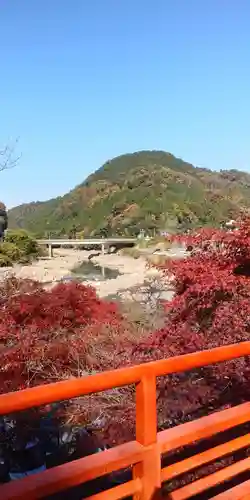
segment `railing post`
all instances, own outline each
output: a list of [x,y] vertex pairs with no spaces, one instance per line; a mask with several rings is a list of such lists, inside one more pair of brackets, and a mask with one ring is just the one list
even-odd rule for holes
[[145,375],[136,387],[136,440],[146,447],[145,451],[144,460],[133,467],[133,477],[141,479],[142,485],[142,490],[134,495],[134,500],[159,500],[161,497],[160,491],[161,485],[161,460],[160,449],[157,443],[157,415],[156,392],[156,380],[155,376]]

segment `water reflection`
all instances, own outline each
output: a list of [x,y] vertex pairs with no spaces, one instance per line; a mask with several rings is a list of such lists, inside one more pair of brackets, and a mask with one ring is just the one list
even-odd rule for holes
[[97,281],[110,279],[114,279],[120,274],[118,270],[102,266],[96,265],[90,261],[83,261],[81,265],[77,267],[72,270],[72,275],[84,281]]

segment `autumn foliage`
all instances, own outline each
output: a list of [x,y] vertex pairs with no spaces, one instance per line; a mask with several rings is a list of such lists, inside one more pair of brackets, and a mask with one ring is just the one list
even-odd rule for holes
[[247,219],[239,223],[239,227],[237,231],[214,230],[204,229],[190,236],[178,238],[183,242],[193,247],[191,256],[184,260],[169,260],[164,266],[164,273],[167,278],[174,276],[175,296],[172,301],[166,304],[166,323],[163,331],[155,334],[154,343],[157,347],[165,349],[165,339],[175,338],[174,342],[167,342],[172,353],[178,343],[178,352],[182,347],[186,352],[237,342],[244,340],[249,340],[250,323],[250,221]]
[[[247,340],[250,334],[250,219],[239,221],[238,229],[234,231],[204,229],[189,235],[178,236],[178,240],[194,248],[187,258],[179,260],[167,260],[161,267],[163,282],[167,283],[171,279],[175,294],[172,300],[164,303],[165,319],[163,328],[150,333],[132,320],[128,321],[114,303],[99,299],[93,289],[78,283],[60,284],[49,290],[44,290],[39,284],[29,281],[6,280],[0,287],[0,336],[1,346],[0,357],[1,369],[0,388],[2,392],[19,388],[117,367],[191,352]],[[159,427],[165,428],[223,407],[236,404],[250,397],[249,382],[250,361],[246,358],[197,370],[187,374],[178,374],[160,379],[158,386]],[[130,388],[110,391],[108,395],[84,397],[85,403],[77,412],[80,419],[101,423],[103,433],[110,442],[121,442],[134,436],[134,389]]]
[[[204,229],[189,235],[178,236],[179,241],[192,247],[191,256],[182,260],[169,260],[161,267],[166,279],[171,279],[176,291],[174,298],[165,304],[165,325],[160,331],[156,331],[140,346],[135,347],[134,357],[141,360],[155,359],[197,351],[248,340],[250,336],[250,220],[246,218],[238,223],[238,229],[234,231]],[[165,425],[171,425],[225,406],[235,404],[250,398],[249,383],[250,365],[248,357],[230,362],[198,370],[188,374],[176,375],[160,381],[158,402],[161,415],[161,422]]]
[[0,353],[1,373],[1,391],[11,390],[60,379],[70,376],[78,376],[83,374],[90,364],[96,364],[100,360],[92,360],[89,354],[90,332],[91,331],[91,343],[95,342],[101,330],[109,325],[115,329],[120,323],[121,317],[114,303],[101,301],[97,296],[95,290],[76,282],[65,284],[59,284],[51,290],[45,290],[37,283],[27,280],[20,281],[12,278],[3,283],[0,289],[0,335],[1,349]]

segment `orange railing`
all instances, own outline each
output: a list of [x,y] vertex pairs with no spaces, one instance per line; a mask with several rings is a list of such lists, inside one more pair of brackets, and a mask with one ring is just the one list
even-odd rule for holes
[[[161,483],[241,448],[250,445],[250,434],[241,437],[195,456],[195,460],[189,458],[167,467],[161,469],[161,455],[169,451],[210,436],[250,420],[250,403],[245,403],[239,406],[157,433],[156,382],[156,377],[173,373],[187,371],[191,369],[250,355],[250,342],[237,344],[129,367],[72,380],[50,384],[0,396],[0,416],[45,404],[68,399],[131,384],[136,384],[136,440],[46,471],[5,485],[0,486],[0,500],[12,499],[37,499],[66,489],[129,466],[133,467],[133,479],[109,490],[90,497],[93,500],[116,500],[132,495],[135,500],[154,500],[160,495]],[[206,487],[222,482],[235,475],[250,468],[250,457],[210,476],[206,481]],[[169,498],[179,500],[187,498],[204,490],[204,481],[200,480],[174,492]],[[239,486],[233,498],[250,498],[250,485],[248,481]],[[232,495],[223,497],[218,494],[218,498],[232,498]]]

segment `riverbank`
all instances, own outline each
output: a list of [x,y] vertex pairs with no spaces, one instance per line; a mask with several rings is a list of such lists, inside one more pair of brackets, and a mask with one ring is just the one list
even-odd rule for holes
[[0,275],[2,277],[7,276],[11,274],[20,279],[32,279],[45,284],[50,283],[52,284],[71,274],[71,269],[78,265],[88,257],[88,252],[59,249],[55,251],[55,255],[52,259],[46,258],[42,258],[28,265],[15,265],[11,268],[0,268]]
[[[112,269],[117,269],[120,274],[114,279],[95,281],[88,281],[88,284],[95,288],[100,297],[112,296],[120,292],[128,290],[132,288],[142,286],[147,281],[160,273],[155,268],[148,269],[146,258],[142,257],[135,259],[131,257],[114,254],[106,254],[102,255],[97,255],[91,259],[94,264]],[[89,256],[94,253],[88,251],[68,249],[55,249],[53,259],[44,258],[25,266],[17,265],[12,268],[5,268],[0,269],[0,277],[4,278],[9,275],[14,275],[18,278],[24,279],[26,278],[38,281],[48,286],[52,286],[66,277],[72,276],[72,269],[78,267],[82,262],[87,261]]]
[[92,259],[92,262],[101,266],[116,269],[121,273],[115,279],[103,281],[104,282],[91,283],[97,290],[100,297],[111,296],[132,288],[142,286],[146,281],[151,279],[157,275],[159,275],[159,271],[156,269],[148,267],[146,259],[142,257],[135,259],[131,257],[114,254],[104,254]]

